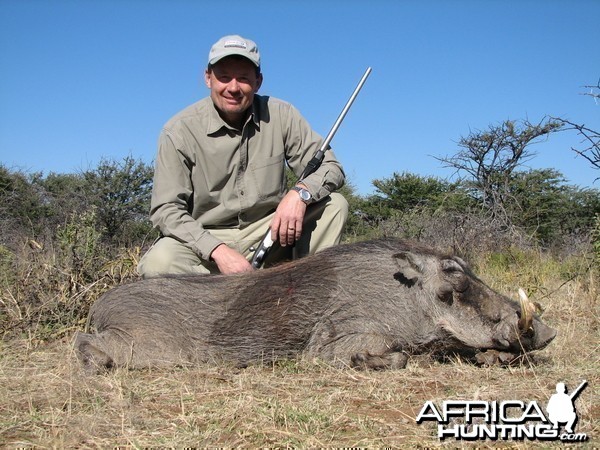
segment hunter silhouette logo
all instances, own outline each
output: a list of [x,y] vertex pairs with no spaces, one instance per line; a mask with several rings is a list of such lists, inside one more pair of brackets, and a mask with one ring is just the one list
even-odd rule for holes
[[578,419],[574,403],[575,399],[587,385],[587,381],[585,379],[570,395],[566,393],[566,387],[564,383],[560,382],[556,384],[556,393],[552,395],[546,408],[549,420],[552,422],[554,429],[558,429],[560,423],[566,423],[565,431],[570,434],[574,434],[574,427]]
[[[525,402],[517,400],[499,401],[473,401],[451,400],[443,401],[440,408],[432,401],[426,401],[416,419],[417,424],[427,421],[437,422],[437,434],[440,440],[453,437],[458,440],[510,440],[539,440],[543,441],[558,440],[565,442],[581,442],[589,440],[586,433],[575,433],[574,429],[578,419],[574,402],[588,384],[585,380],[569,394],[565,383],[560,382],[556,384],[556,393],[551,395],[544,411],[536,401]],[[561,425],[565,426],[561,433]]]

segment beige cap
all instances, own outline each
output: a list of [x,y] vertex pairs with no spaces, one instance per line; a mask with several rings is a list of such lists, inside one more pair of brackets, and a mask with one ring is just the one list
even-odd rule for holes
[[260,56],[258,48],[255,42],[237,35],[229,35],[221,38],[213,45],[209,53],[208,64],[213,65],[223,58],[228,56],[237,55],[242,56],[248,59],[258,67],[260,67]]

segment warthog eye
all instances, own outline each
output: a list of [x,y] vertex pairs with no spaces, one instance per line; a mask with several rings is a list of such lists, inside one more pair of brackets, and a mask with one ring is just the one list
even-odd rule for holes
[[457,262],[451,259],[446,259],[441,262],[441,267],[444,274],[448,282],[451,283],[455,291],[462,293],[466,291],[470,285],[470,281],[462,266]]
[[454,292],[451,288],[451,290],[440,290],[440,292],[438,292],[438,296],[439,300],[449,305],[452,305],[454,301]]

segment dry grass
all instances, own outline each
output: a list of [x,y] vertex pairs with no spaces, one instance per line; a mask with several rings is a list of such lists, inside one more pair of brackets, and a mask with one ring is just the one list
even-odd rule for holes
[[[529,261],[529,268],[511,266],[510,272],[495,271],[487,264],[492,284],[504,292],[512,292],[514,283],[523,284],[545,307],[544,319],[559,330],[559,335],[548,348],[534,355],[533,360],[512,368],[486,367],[480,368],[458,361],[440,364],[425,357],[412,357],[406,370],[383,372],[360,372],[350,369],[335,369],[315,361],[285,361],[272,366],[239,370],[226,367],[136,371],[118,370],[104,375],[84,376],[66,338],[38,345],[28,338],[4,340],[0,349],[0,444],[8,448],[62,448],[227,447],[452,447],[461,446],[526,448],[535,445],[526,441],[474,442],[438,441],[435,426],[429,423],[416,425],[415,418],[426,400],[535,400],[545,405],[557,382],[564,381],[571,389],[587,378],[589,385],[576,402],[579,418],[577,431],[586,433],[591,439],[582,447],[597,447],[600,443],[600,317],[598,297],[598,279],[588,272],[575,278],[558,274],[555,270]],[[545,442],[542,447],[559,447],[558,443]],[[486,273],[483,262],[478,273]]]

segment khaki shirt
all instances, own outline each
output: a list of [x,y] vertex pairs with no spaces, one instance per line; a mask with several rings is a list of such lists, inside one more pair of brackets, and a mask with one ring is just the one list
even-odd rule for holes
[[[210,228],[242,228],[274,211],[286,192],[285,162],[299,176],[322,142],[322,137],[315,133],[296,109],[290,104],[271,97],[255,95],[251,113],[242,130],[235,129],[222,120],[209,97],[192,104],[167,122],[160,135],[155,170],[150,219],[163,235],[172,237],[184,243],[202,258],[208,260],[213,250],[222,242],[210,234]],[[344,172],[332,151],[328,150],[320,168],[303,181],[315,200],[319,201],[344,184]]]

